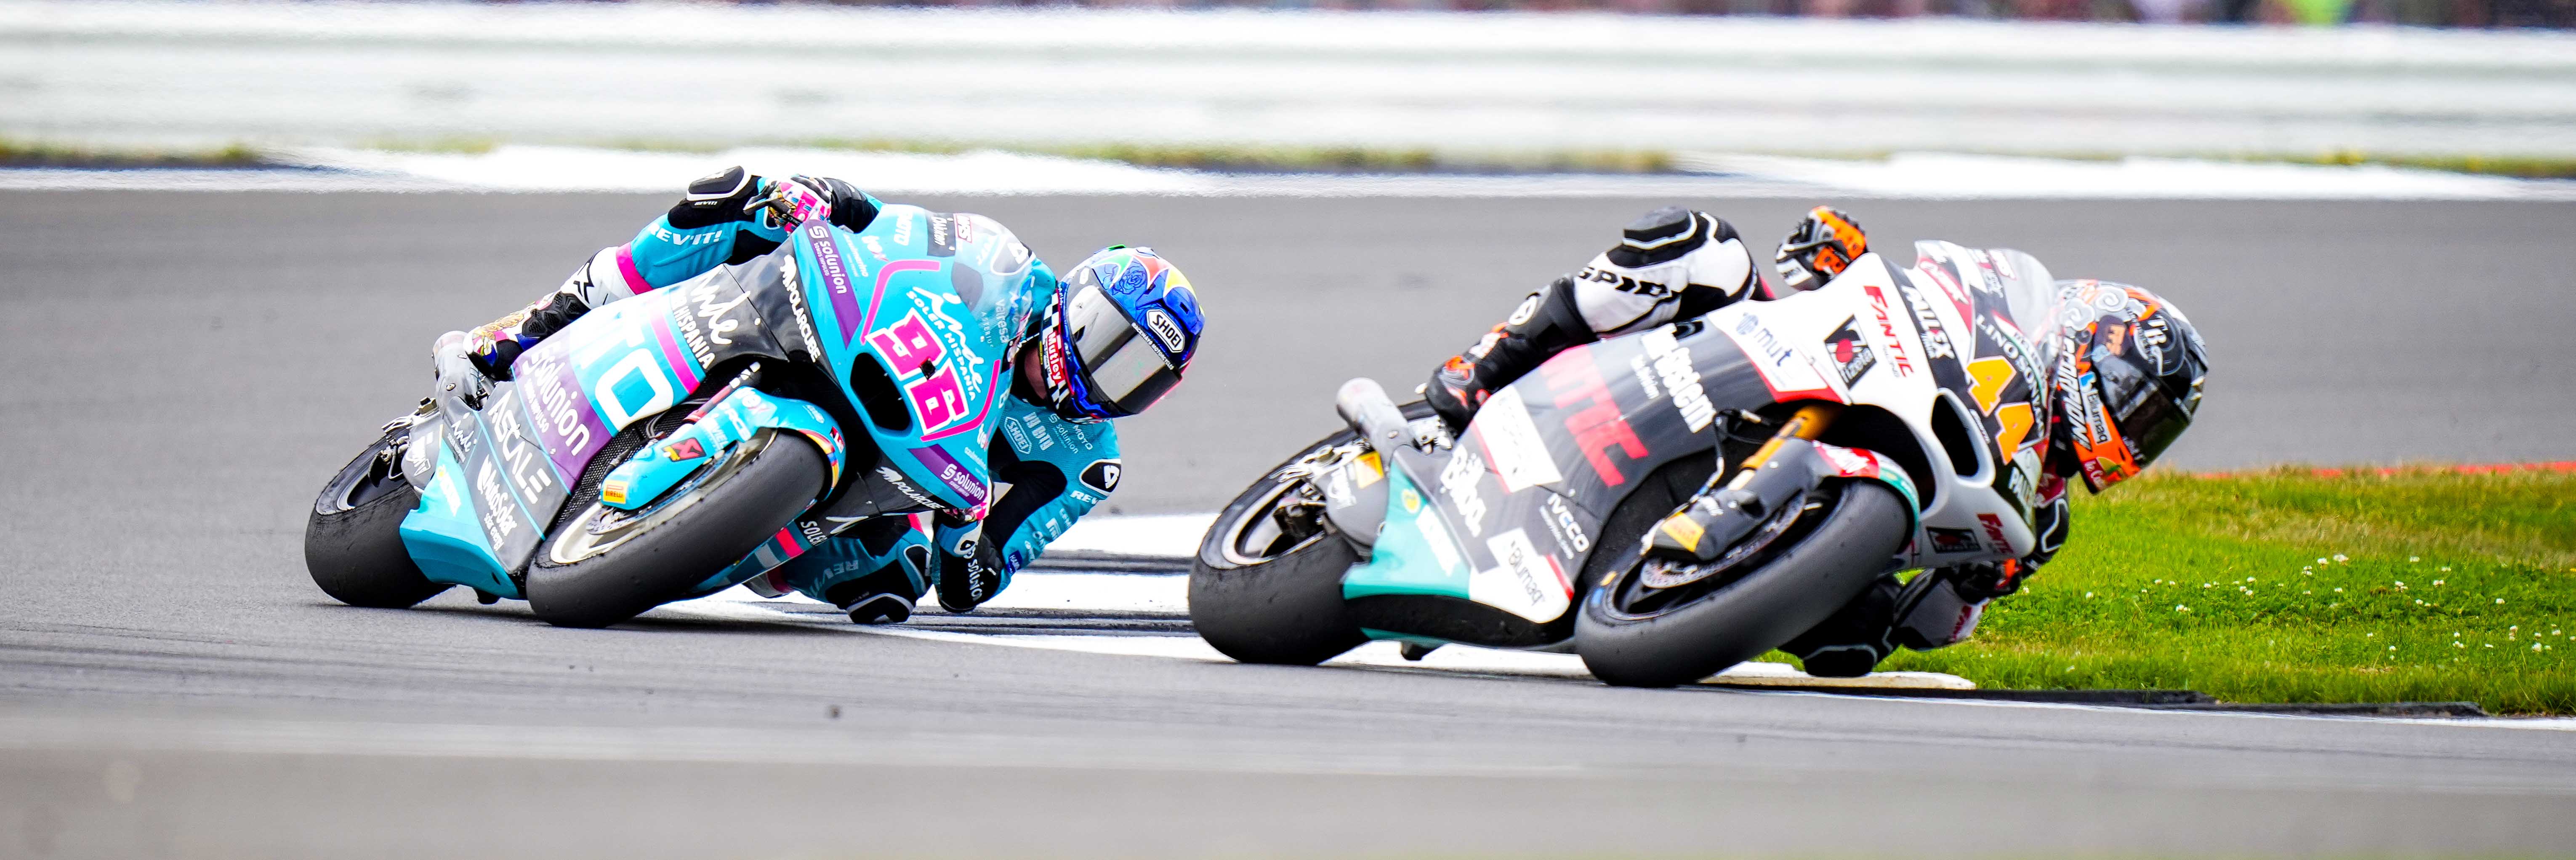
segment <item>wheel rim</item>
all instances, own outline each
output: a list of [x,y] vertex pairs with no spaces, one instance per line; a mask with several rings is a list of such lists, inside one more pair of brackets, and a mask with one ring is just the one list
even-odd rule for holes
[[1244,508],[1244,514],[1227,524],[1219,543],[1220,554],[1231,566],[1242,567],[1257,565],[1292,553],[1326,537],[1327,531],[1321,519],[1320,499],[1301,499],[1296,503],[1312,512],[1282,514],[1283,502],[1294,494],[1301,497],[1311,492],[1311,484],[1302,479],[1276,481],[1255,503]]
[[1839,499],[1811,492],[1795,499],[1716,559],[1704,564],[1682,565],[1640,557],[1628,564],[1617,581],[1597,591],[1609,616],[1625,620],[1640,620],[1670,613],[1712,597],[1763,568],[1804,540],[1839,504]]
[[765,431],[719,455],[715,462],[702,467],[666,494],[653,506],[632,512],[609,508],[594,499],[579,515],[564,523],[548,543],[547,556],[552,565],[567,566],[605,553],[691,509],[702,499],[706,489],[720,484],[739,472],[777,437]]

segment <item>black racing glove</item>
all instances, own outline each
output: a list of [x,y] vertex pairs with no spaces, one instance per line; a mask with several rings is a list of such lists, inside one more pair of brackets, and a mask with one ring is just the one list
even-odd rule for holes
[[[997,551],[986,541],[979,528],[962,534],[951,546],[938,546],[940,570],[935,590],[942,608],[954,613],[968,612],[995,596],[1004,585],[1003,568]],[[952,528],[966,524],[943,512],[938,522]]]

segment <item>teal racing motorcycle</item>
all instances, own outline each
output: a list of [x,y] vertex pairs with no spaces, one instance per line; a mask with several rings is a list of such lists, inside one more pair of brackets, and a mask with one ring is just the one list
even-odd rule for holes
[[946,511],[977,519],[993,495],[986,460],[997,399],[1008,395],[1006,344],[1031,312],[1024,291],[1012,288],[1034,262],[1027,248],[990,219],[890,205],[862,232],[809,220],[768,255],[596,309],[517,357],[509,380],[478,393],[442,391],[402,418],[326,483],[310,516],[305,545],[308,570],[325,593],[354,606],[406,608],[454,586],[473,588],[484,602],[525,598],[539,618],[569,627],[607,627],[667,602],[713,593],[756,576],[858,522],[875,517]]

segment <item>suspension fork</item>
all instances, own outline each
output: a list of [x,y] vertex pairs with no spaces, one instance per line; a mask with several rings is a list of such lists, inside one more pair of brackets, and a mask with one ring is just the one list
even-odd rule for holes
[[[1774,435],[1741,463],[1733,478],[1726,484],[1726,489],[1743,490],[1751,483],[1758,469],[1764,467],[1784,444],[1791,439],[1814,441],[1828,429],[1844,407],[1838,403],[1813,402],[1801,407],[1776,431]],[[1714,475],[1711,480],[1712,486],[1716,480]]]

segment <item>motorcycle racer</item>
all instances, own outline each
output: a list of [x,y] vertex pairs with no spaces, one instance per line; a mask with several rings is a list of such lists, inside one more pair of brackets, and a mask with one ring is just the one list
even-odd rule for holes
[[[2016,251],[1979,251],[1945,243],[1925,243],[1927,259],[1897,277],[1966,281],[1986,263],[2006,274],[1986,282],[2002,293],[2002,308],[2019,352],[2035,357],[2050,388],[2035,422],[2048,430],[2043,476],[2027,515],[2038,545],[2023,558],[1934,569],[1905,582],[1888,574],[1821,623],[1780,647],[1801,659],[1810,674],[1839,678],[1864,674],[1900,646],[1926,651],[1968,639],[1988,602],[2014,592],[2063,545],[2068,532],[2066,479],[2080,475],[2094,494],[2146,468],[2190,424],[2200,399],[2207,363],[2201,338],[2177,307],[2142,288],[2099,281],[2054,281],[2037,261]],[[1437,369],[1424,389],[1425,400],[1452,430],[1462,430],[1487,397],[1565,349],[1702,315],[1743,299],[1767,300],[1823,286],[1868,250],[1866,234],[1846,213],[1819,205],[1802,218],[1773,254],[1780,288],[1764,285],[1748,248],[1734,227],[1708,213],[1677,207],[1658,208],[1626,226],[1621,241],[1574,274],[1560,277],[1529,297],[1478,342]]]
[[[1004,590],[1014,574],[1115,489],[1124,469],[1112,420],[1141,413],[1179,384],[1205,328],[1193,287],[1181,271],[1147,247],[1110,246],[1077,264],[1063,280],[1033,256],[1006,308],[1017,308],[1005,360],[1014,365],[1009,397],[1001,398],[988,460],[992,481],[1009,488],[984,510],[869,519],[789,559],[764,547],[753,561],[770,567],[745,584],[770,597],[794,590],[839,607],[858,623],[899,623],[932,590],[948,611],[966,612]],[[433,349],[442,387],[477,386],[508,378],[517,355],[597,307],[682,282],[723,265],[746,263],[778,249],[795,225],[818,219],[858,232],[880,217],[927,217],[916,207],[888,205],[839,178],[768,178],[735,167],[690,183],[683,199],[625,243],[604,248],[574,270],[558,289],[489,325],[441,336]],[[1002,225],[980,215],[946,217],[963,245],[970,230],[1025,257],[1027,251]]]

